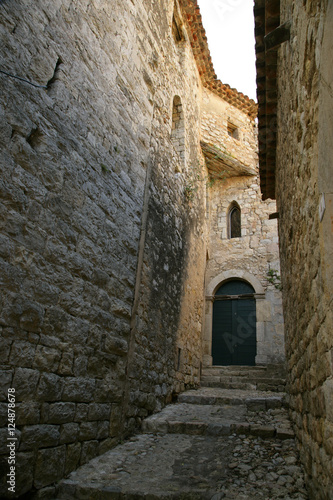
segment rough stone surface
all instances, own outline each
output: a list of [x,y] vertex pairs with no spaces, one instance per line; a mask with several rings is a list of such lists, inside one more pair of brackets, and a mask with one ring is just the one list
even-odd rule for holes
[[[277,220],[269,220],[269,215],[276,212],[276,204],[274,200],[262,201],[259,183],[257,149],[257,131],[255,125],[244,113],[222,101],[213,93],[206,91],[203,96],[202,115],[202,141],[214,147],[215,158],[224,154],[225,163],[218,164],[212,160],[211,175],[214,182],[208,191],[207,216],[209,221],[208,250],[206,272],[206,312],[203,351],[204,364],[208,366],[212,364],[211,356],[212,330],[212,304],[210,300],[220,285],[225,281],[233,278],[246,280],[252,284],[256,293],[261,294],[256,301],[256,335],[257,351],[256,364],[283,363],[285,358],[282,298],[279,280],[269,281],[269,272],[273,272],[279,277],[280,270],[277,225]],[[229,230],[229,210],[236,202],[241,212],[241,232],[240,237],[231,238]],[[230,170],[228,166],[230,159],[235,163],[234,170]],[[232,136],[229,128],[229,124],[235,127]],[[243,170],[247,166],[249,175],[244,175]]]
[[[8,74],[0,73],[0,258],[2,291],[0,301],[1,413],[2,437],[6,432],[7,389],[15,388],[19,443],[17,462],[25,464],[32,457],[23,480],[17,483],[17,496],[32,487],[52,494],[54,482],[99,454],[105,452],[139,428],[143,419],[164,407],[177,393],[199,385],[202,360],[202,334],[205,311],[204,288],[207,255],[215,251],[213,232],[222,219],[224,207],[217,201],[225,182],[221,181],[209,192],[207,161],[201,139],[210,141],[215,114],[203,110],[213,93],[226,113],[223,124],[216,122],[215,145],[225,140],[232,155],[238,153],[247,170],[255,160],[255,102],[216,80],[195,0],[111,0],[65,0],[28,2],[16,0],[0,2],[0,67]],[[244,226],[244,240],[234,245],[236,267],[240,270],[241,255],[260,253],[260,257],[243,261],[242,268],[259,264],[262,283],[268,260],[276,258],[274,243],[270,248],[273,225],[263,222],[264,215],[251,215]],[[258,340],[264,348],[259,362],[266,362],[275,350],[280,355],[282,323],[278,293],[265,284],[266,304],[259,310],[267,329],[258,331]],[[245,211],[259,210],[257,184],[238,197]],[[228,245],[223,241],[207,275],[222,273]],[[227,115],[237,122],[240,140],[227,136]],[[249,227],[257,222],[265,243],[257,242]],[[234,183],[243,193],[244,177]],[[274,257],[260,260],[265,250]]]
[[134,495],[138,498],[180,498],[206,499],[221,498],[242,500],[271,499],[307,499],[302,470],[299,464],[295,443],[290,440],[278,442],[271,439],[233,435],[225,437],[191,436],[182,434],[162,435],[146,434],[137,437],[126,444],[93,461],[73,474],[61,485],[57,498],[61,500],[69,500],[73,498],[127,498]]
[[[191,165],[202,164],[199,124],[202,85],[187,32],[189,28],[179,6],[179,22],[183,24],[184,38],[179,44],[172,36],[173,1],[165,0],[159,5],[144,1],[68,1],[26,3],[18,0],[13,3],[1,2],[0,11],[1,68],[6,72],[47,88],[39,88],[5,75],[0,74],[1,218],[0,257],[2,290],[0,312],[2,403],[6,403],[8,386],[16,388],[17,424],[23,435],[17,459],[33,448],[34,488],[46,487],[76,466],[85,462],[139,426],[142,419],[171,400],[173,393],[199,383],[205,257],[204,224],[204,185],[200,187],[191,203],[184,194]],[[177,151],[171,139],[173,101],[177,95],[185,117]],[[48,454],[47,469],[42,468]]]
[[[144,434],[137,435],[124,444],[93,460],[73,473],[58,485],[56,499],[67,500],[73,498],[139,498],[236,499],[308,499],[304,484],[304,478],[286,408],[279,408],[255,411],[251,410],[251,402],[268,401],[282,396],[267,392],[203,388],[196,391],[185,392],[180,398],[183,402],[168,406],[159,413],[143,421]],[[280,427],[285,429],[285,434],[275,432]]]
[[[333,327],[332,306],[333,302],[332,257],[332,195],[333,191],[332,172],[332,67],[331,63],[332,45],[333,10],[331,2],[295,2],[281,1],[281,23],[291,22],[290,42],[283,44],[279,53],[278,87],[284,90],[278,102],[278,138],[276,162],[276,192],[280,221],[279,225],[284,308],[286,325],[286,348],[289,375],[288,386],[290,397],[291,413],[300,445],[300,450],[312,498],[324,499],[333,498],[333,482],[332,415],[331,411],[333,366],[332,361],[333,339]],[[324,200],[326,208],[321,217],[320,206]]]

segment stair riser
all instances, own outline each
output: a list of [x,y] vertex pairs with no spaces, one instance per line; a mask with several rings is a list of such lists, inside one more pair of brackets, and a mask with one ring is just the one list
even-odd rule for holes
[[285,392],[285,386],[280,385],[266,384],[262,384],[258,383],[256,384],[236,382],[209,381],[201,381],[201,387],[207,387],[227,389],[255,390],[265,391],[280,392]]
[[209,424],[190,422],[154,422],[146,421],[143,423],[142,432],[147,433],[178,434],[197,435],[226,436],[234,434],[239,434],[250,435],[263,438],[288,439],[294,438],[294,433],[290,430],[264,426],[252,426],[246,423],[235,423],[219,425],[220,424]]
[[236,406],[241,405],[245,405],[249,411],[265,411],[271,409],[276,409],[280,408],[287,407],[287,404],[282,397],[262,400],[253,400],[248,401],[241,398],[217,397],[206,397],[202,396],[198,397],[194,396],[187,396],[186,393],[178,397],[178,402],[182,403],[204,405],[215,405],[219,406],[226,405]]

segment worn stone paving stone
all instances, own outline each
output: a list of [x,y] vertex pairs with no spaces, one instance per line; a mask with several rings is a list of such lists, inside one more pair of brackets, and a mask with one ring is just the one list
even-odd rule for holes
[[201,404],[220,404],[218,405],[224,404],[235,405],[244,404],[248,407],[254,410],[277,408],[282,406],[286,406],[285,394],[280,392],[272,392],[253,390],[229,389],[205,387],[201,387],[200,389],[187,391],[178,396],[178,402],[184,403]]
[[250,434],[263,437],[277,437],[281,439],[293,438],[294,434],[289,421],[287,410],[284,408],[279,408],[266,410],[251,411],[244,405],[205,405],[181,403],[177,403],[166,407],[160,412],[149,417],[143,422],[142,430],[146,432],[181,433],[190,434],[227,435],[235,432],[239,434]]
[[219,500],[223,498],[241,500],[255,500],[294,499],[303,500],[307,499],[302,470],[299,464],[294,440],[279,441],[235,434],[228,436],[192,436],[180,434],[143,434],[135,437],[105,454],[92,460],[71,474],[69,478],[61,482],[57,499],[62,500],[78,499],[82,500],[133,499],[145,498],[151,500],[159,498],[171,499],[200,499]]

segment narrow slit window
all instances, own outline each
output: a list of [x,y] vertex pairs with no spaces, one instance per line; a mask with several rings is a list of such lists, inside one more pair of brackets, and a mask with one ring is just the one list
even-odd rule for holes
[[173,17],[172,30],[173,35],[175,42],[181,42],[183,38],[182,39],[181,29],[178,25],[176,21],[175,17]]
[[181,18],[179,11],[179,9],[176,2],[175,1],[172,23],[172,32],[174,40],[177,44],[185,40],[182,23]]
[[234,205],[230,208],[229,213],[228,221],[229,223],[229,238],[236,238],[241,237],[241,211],[239,207],[240,206]]
[[172,116],[172,120],[171,139],[172,143],[180,158],[181,162],[180,162],[182,167],[185,163],[185,134],[184,117],[183,108],[181,100],[179,96],[175,96],[173,101]]

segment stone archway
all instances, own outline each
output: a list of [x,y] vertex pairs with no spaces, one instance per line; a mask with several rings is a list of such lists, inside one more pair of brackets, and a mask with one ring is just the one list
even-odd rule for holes
[[226,272],[221,273],[210,281],[207,286],[206,291],[205,328],[204,326],[203,343],[203,366],[208,367],[213,365],[212,349],[213,319],[213,305],[215,293],[223,283],[232,280],[241,280],[250,284],[254,290],[253,296],[256,302],[256,333],[257,353],[255,359],[255,364],[264,364],[266,359],[266,355],[263,351],[261,339],[265,318],[265,311],[262,305],[264,303],[265,295],[264,289],[259,280],[254,276],[246,271],[233,269]]
[[236,279],[232,279],[223,282],[214,295],[213,310],[212,333],[212,351],[213,365],[222,366],[236,365],[247,366],[251,366],[255,365],[256,351],[256,301],[254,297],[254,289],[247,281]]

